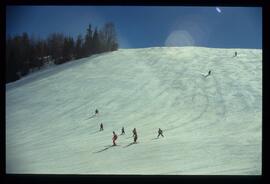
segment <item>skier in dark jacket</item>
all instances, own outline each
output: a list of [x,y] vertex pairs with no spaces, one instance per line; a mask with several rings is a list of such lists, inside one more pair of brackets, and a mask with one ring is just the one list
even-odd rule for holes
[[113,146],[116,146],[116,143],[115,142],[118,137],[113,130],[113,139],[112,137],[113,142]]
[[209,77],[207,76],[211,75],[211,70],[209,70],[208,74],[204,77]]
[[136,143],[138,136],[137,137],[136,127],[135,129],[134,127],[133,132],[134,143]]
[[95,110],[95,115],[98,115],[99,111],[98,113],[98,109]]
[[159,127],[158,134],[157,138],[159,138],[160,134],[163,138],[164,136],[163,137],[163,132]]
[[100,127],[100,131],[103,131],[103,124],[101,122]]
[[124,127],[122,127],[122,128],[121,132],[122,130],[121,135],[125,134]]
[[237,55],[237,52],[236,51],[234,57],[238,56]]

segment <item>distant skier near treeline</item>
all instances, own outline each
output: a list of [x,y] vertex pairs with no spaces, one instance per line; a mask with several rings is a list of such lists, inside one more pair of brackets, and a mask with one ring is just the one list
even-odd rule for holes
[[117,138],[118,137],[114,131],[113,132],[113,139],[112,137],[113,142],[113,146],[116,146],[116,143],[115,142]]
[[134,143],[136,143],[138,137],[137,134],[136,127],[135,129],[134,127],[133,132]]
[[207,76],[211,75],[211,70],[209,70],[208,74],[204,77],[209,77]]
[[101,122],[100,127],[100,131],[103,131],[103,124]]
[[159,127],[158,134],[157,138],[159,138],[160,134],[163,138],[164,136],[163,137],[163,132]]
[[125,134],[124,127],[122,127],[121,134],[121,135]]

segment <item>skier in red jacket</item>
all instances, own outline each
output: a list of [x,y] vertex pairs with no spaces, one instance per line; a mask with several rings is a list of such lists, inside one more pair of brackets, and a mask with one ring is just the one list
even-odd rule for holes
[[113,142],[113,146],[116,146],[116,143],[115,142],[118,136],[116,135],[114,131],[113,132],[113,139],[112,137]]

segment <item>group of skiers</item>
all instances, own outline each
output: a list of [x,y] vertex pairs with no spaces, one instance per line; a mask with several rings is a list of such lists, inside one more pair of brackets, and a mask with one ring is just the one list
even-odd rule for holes
[[[115,141],[117,140],[118,136],[115,132],[114,130],[113,133],[112,142],[113,140],[113,146],[117,146],[116,145]],[[135,129],[134,127],[133,132],[134,143],[136,143],[138,136],[137,137],[136,127]],[[121,132],[120,136],[121,135],[125,135],[125,132],[124,127],[122,127]],[[100,127],[100,131],[104,130],[103,129],[103,126],[101,122]]]
[[[133,136],[132,136],[134,140],[133,144],[134,143],[138,143],[137,142],[138,137],[136,128],[134,128],[132,132],[133,134]],[[115,140],[116,141],[118,137],[116,133],[113,131],[113,136],[112,138],[113,142],[113,146],[116,146]],[[159,127],[158,131],[158,135],[157,138],[159,138],[159,136],[165,137],[163,136],[163,132]],[[124,127],[122,127],[122,130],[121,135],[125,134]]]
[[[137,141],[138,137],[136,128],[134,128],[132,132],[133,133],[133,137],[132,135],[134,142],[132,143],[137,143]],[[116,141],[118,137],[118,135],[114,132],[116,131],[113,131],[113,135],[112,139],[113,141],[113,145],[116,146],[115,140]],[[163,136],[163,132],[159,127],[158,131],[158,135],[157,138],[159,138],[159,136],[165,137]],[[125,132],[124,127],[122,127],[121,132],[120,136],[121,135],[125,135]],[[103,129],[103,125],[101,122],[100,127],[100,131],[101,131],[105,130]]]
[[[132,132],[133,133],[133,137],[132,135],[134,142],[132,143],[137,143],[137,141],[138,137],[136,128],[134,128]],[[113,140],[113,146],[116,146],[116,141],[118,137],[118,136],[115,132],[114,130],[113,133],[112,142]],[[158,130],[158,134],[157,138],[159,138],[159,136],[165,137],[163,135],[163,131],[159,128]],[[121,132],[120,136],[121,135],[125,135],[125,131],[124,127],[122,127]],[[100,130],[98,131],[102,131],[104,130],[103,125],[103,123],[100,123]],[[95,113],[95,115],[98,115],[98,111],[96,108]]]

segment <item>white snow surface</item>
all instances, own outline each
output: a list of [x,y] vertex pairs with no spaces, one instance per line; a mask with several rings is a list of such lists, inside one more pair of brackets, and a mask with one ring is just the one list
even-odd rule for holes
[[[35,174],[113,174],[166,175],[261,175],[262,157],[262,50],[252,49],[226,49],[195,47],[155,47],[138,49],[124,49],[77,60],[50,68],[27,76],[20,80],[6,85],[6,173]],[[133,127],[137,129],[139,143],[130,145],[133,141],[132,134]],[[112,130],[119,135],[116,142],[120,146],[109,147],[112,143]],[[164,138],[156,138],[158,128],[163,129]],[[99,125],[102,121],[105,130],[99,133]],[[98,116],[91,118],[96,108],[100,111]],[[207,78],[203,77],[210,69],[213,73]],[[120,135],[122,126],[124,126],[126,135]],[[238,57],[233,57],[234,51],[238,51]]]

